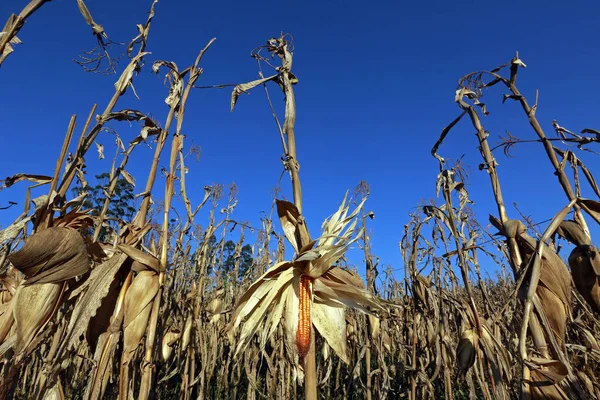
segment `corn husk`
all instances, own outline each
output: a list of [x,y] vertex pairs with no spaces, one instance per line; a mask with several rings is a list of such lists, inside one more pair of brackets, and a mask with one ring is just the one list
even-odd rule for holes
[[596,313],[600,313],[600,253],[596,247],[587,245],[578,245],[571,253],[568,260],[572,276],[575,286],[587,303]]
[[15,351],[18,353],[24,350],[52,315],[52,313],[56,307],[59,300],[63,285],[55,283],[48,283],[44,284],[37,284],[28,286],[21,284],[17,290],[14,299],[10,302],[13,303],[13,312],[17,335],[15,347]]
[[124,302],[124,346],[123,350],[124,354],[124,362],[129,361],[145,333],[154,298],[158,291],[159,287],[158,275],[153,271],[149,271],[145,270],[138,273],[128,290]]
[[479,338],[475,330],[471,329],[465,329],[461,336],[456,349],[456,358],[457,366],[465,373],[472,367],[475,362],[478,348]]
[[35,233],[25,241],[24,245],[18,252],[10,254],[8,258],[15,267],[25,275],[27,285],[38,283],[58,283],[81,275],[87,272],[91,266],[86,244],[80,233],[72,228],[62,227],[52,227]]
[[164,361],[168,361],[171,357],[174,346],[181,336],[181,331],[175,328],[171,328],[163,337],[162,339],[161,354]]

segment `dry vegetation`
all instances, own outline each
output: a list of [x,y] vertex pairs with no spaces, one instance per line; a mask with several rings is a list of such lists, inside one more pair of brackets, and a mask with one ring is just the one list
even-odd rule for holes
[[[600,132],[586,128],[579,135],[552,122],[558,136],[549,139],[536,118],[537,103],[531,106],[516,85],[517,72],[526,65],[517,57],[497,69],[465,75],[459,82],[455,98],[461,114],[443,132],[431,153],[439,163],[436,197],[418,208],[404,228],[400,247],[404,262],[404,279],[381,267],[369,244],[368,221],[374,216],[362,208],[370,191],[363,181],[322,226],[322,232],[311,237],[302,214],[302,194],[294,128],[296,112],[290,36],[281,36],[252,51],[263,79],[234,86],[231,109],[242,94],[262,85],[270,104],[269,87],[282,89],[286,102],[283,124],[272,109],[285,156],[282,163],[292,179],[293,203],[274,198],[270,215],[263,218],[255,243],[251,243],[253,260],[247,272],[240,269],[246,232],[256,229],[229,218],[237,203],[235,188],[224,198],[222,186],[206,186],[203,199],[188,199],[186,188],[186,148],[181,131],[188,99],[203,71],[199,64],[214,39],[203,48],[191,66],[181,71],[173,62],[159,61],[152,65],[153,72],[166,71],[169,87],[164,125],[139,110],[117,108],[121,96],[133,88],[134,73],[142,72],[156,1],[126,52],[127,64],[119,71],[109,53],[109,38],[81,0],[77,3],[99,44],[78,61],[86,71],[119,74],[114,94],[101,113],[94,107],[76,136],[76,116],[72,116],[54,172],[48,176],[17,174],[3,180],[2,191],[23,180],[34,184],[26,191],[23,215],[0,231],[0,398],[60,399],[65,398],[318,398],[517,398],[599,398],[600,259],[591,239],[589,224],[600,223],[600,203],[582,195],[600,196],[592,174],[576,154],[598,140]],[[504,100],[520,105],[532,128],[535,141],[553,167],[566,204],[540,232],[534,222],[509,216],[501,188],[500,174],[481,117],[488,114],[482,99],[484,90],[494,85],[505,90]],[[449,164],[437,151],[460,119],[469,120],[475,130],[482,159],[478,173],[488,173],[498,212],[484,224],[477,221],[466,187],[467,176],[460,164]],[[116,134],[116,149],[101,207],[85,208],[88,185],[84,168],[89,152],[99,135],[119,121],[140,123],[141,133],[128,144]],[[108,215],[119,178],[135,184],[126,167],[147,144],[155,152],[144,186],[134,186],[140,202],[133,219],[113,221]],[[0,66],[18,43],[17,35],[27,17],[47,1],[33,1],[21,14],[11,16],[0,35]],[[364,251],[364,265],[351,266],[343,255],[352,244]],[[224,268],[225,240],[236,233],[233,268]],[[482,279],[480,263],[495,262],[500,272],[495,280]],[[522,141],[510,135],[497,149],[507,152]],[[202,228],[196,220],[201,208],[211,208]],[[30,199],[31,188],[48,187],[46,195]],[[162,164],[165,177],[163,189],[154,184]],[[293,248],[293,259],[286,259],[285,246]],[[70,196],[73,185],[79,185],[81,195]],[[355,271],[366,269],[366,285]],[[173,206],[174,195],[182,200],[180,210]],[[262,67],[273,68],[273,75],[263,76]]]

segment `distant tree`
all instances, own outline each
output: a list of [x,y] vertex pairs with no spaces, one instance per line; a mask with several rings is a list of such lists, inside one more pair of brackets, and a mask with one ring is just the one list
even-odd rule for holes
[[[106,216],[108,219],[108,224],[115,230],[119,229],[118,220],[131,220],[135,214],[136,210],[134,206],[135,197],[134,194],[134,186],[122,177],[117,179]],[[110,184],[110,176],[107,172],[95,176],[96,182],[95,186],[88,187],[88,195],[84,202],[84,208],[92,210],[91,214],[95,216],[99,215],[104,205],[108,189]],[[80,183],[71,189],[75,195],[79,195],[84,191]],[[99,240],[104,241],[107,237],[109,232],[103,227],[100,232]]]
[[[235,265],[236,261],[235,256],[235,251],[236,243],[230,240],[225,243],[223,250],[224,254],[222,267],[224,272],[228,273],[235,271]],[[238,279],[241,279],[252,265],[253,261],[252,252],[252,248],[248,243],[242,247],[240,257],[240,265],[238,275]]]
[[[222,257],[218,253],[215,258],[215,252],[220,251],[220,247],[215,236],[213,235],[208,239],[207,250],[207,259],[209,263],[207,270],[208,274],[211,274],[218,270],[224,275],[232,273],[235,271],[236,259],[236,244],[233,240],[228,240],[223,244]],[[253,264],[252,249],[251,245],[247,244],[242,247],[240,254],[240,262],[238,274],[238,280],[239,282]],[[192,254],[192,259],[197,262],[198,250]],[[199,272],[199,265],[197,265],[196,272],[196,277]],[[221,266],[217,264],[222,260]]]

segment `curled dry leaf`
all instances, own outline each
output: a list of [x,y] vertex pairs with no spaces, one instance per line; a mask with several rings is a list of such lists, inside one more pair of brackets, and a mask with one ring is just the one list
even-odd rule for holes
[[120,244],[116,246],[133,260],[132,269],[137,272],[147,271],[161,272],[160,260],[153,255],[144,252],[132,246],[125,244]]
[[94,21],[92,16],[83,0],[77,0],[78,5],[79,9],[87,24],[92,28],[93,34],[99,37],[108,38],[102,26]]
[[94,142],[97,148],[98,156],[98,157],[100,160],[104,159],[104,147],[103,145],[96,142]]
[[563,220],[557,229],[557,233],[564,238],[577,246],[582,245],[591,245],[590,239],[587,235],[583,229],[580,224],[573,220]]
[[154,73],[158,73],[161,66],[162,67],[166,67],[170,70],[165,77],[165,80],[169,80],[171,84],[170,85],[168,97],[165,99],[165,103],[173,109],[177,108],[181,99],[184,89],[184,83],[182,77],[179,72],[177,65],[173,62],[160,60],[154,62],[152,69]]
[[93,218],[90,214],[91,210],[83,211],[76,211],[74,210],[61,217],[54,219],[53,224],[54,227],[63,227],[70,228],[75,230],[79,230],[87,226],[93,226]]
[[527,362],[528,366],[531,370],[531,398],[536,400],[540,399],[561,399],[574,398],[575,393],[571,392],[572,396],[569,396],[566,391],[562,388],[560,384],[568,374],[567,367],[559,361],[535,358]]
[[38,283],[55,283],[64,281],[86,273],[91,266],[86,244],[80,233],[74,229],[63,227],[52,227],[40,232],[37,232],[27,239],[23,247],[18,252],[10,254],[8,258],[17,269],[25,274],[27,285]]
[[230,110],[233,111],[239,97],[241,93],[246,93],[257,86],[265,83],[272,80],[276,79],[279,75],[274,75],[269,77],[252,81],[245,83],[236,85],[232,93],[231,100]]
[[7,188],[13,185],[18,182],[23,181],[28,181],[39,184],[44,184],[52,182],[52,177],[43,175],[27,174],[23,173],[19,173],[4,179],[2,187]]

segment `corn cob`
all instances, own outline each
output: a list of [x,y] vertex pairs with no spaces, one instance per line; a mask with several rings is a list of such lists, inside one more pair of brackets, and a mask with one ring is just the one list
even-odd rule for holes
[[300,359],[303,360],[309,351],[311,340],[311,303],[312,279],[308,276],[302,275],[300,279],[299,288],[299,305],[298,324],[296,336],[296,344]]

